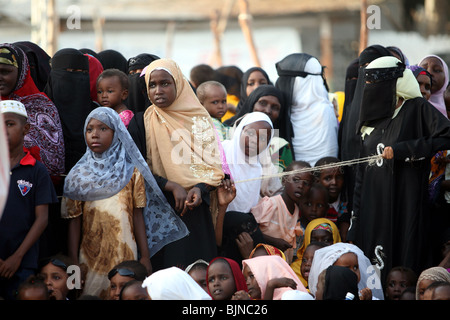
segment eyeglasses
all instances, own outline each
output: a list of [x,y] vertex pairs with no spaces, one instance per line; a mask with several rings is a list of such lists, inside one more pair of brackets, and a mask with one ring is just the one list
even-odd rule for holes
[[111,280],[111,278],[115,276],[118,272],[120,274],[118,275],[131,277],[135,279],[136,279],[136,274],[132,271],[128,269],[124,268],[113,268],[108,274],[108,279]]

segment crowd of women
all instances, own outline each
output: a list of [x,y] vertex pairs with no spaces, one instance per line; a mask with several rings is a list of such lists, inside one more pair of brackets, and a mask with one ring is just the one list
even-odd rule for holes
[[[214,69],[206,64],[192,66],[191,74],[185,76],[175,61],[144,53],[128,59],[113,49],[97,53],[89,49],[63,48],[50,57],[38,46],[27,41],[0,44],[0,85],[2,114],[14,113],[10,100],[23,104],[29,128],[23,139],[24,152],[44,164],[59,200],[48,202],[48,222],[37,243],[39,250],[31,257],[17,259],[17,251],[32,228],[34,210],[23,224],[13,218],[17,208],[8,197],[0,226],[0,288],[4,298],[24,298],[24,290],[43,282],[49,289],[44,298],[67,298],[67,291],[54,285],[50,271],[60,268],[65,276],[69,265],[79,265],[82,276],[81,298],[124,299],[125,289],[136,285],[142,299],[259,299],[344,300],[349,292],[352,299],[401,299],[413,287],[413,299],[423,299],[426,289],[424,280],[439,282],[450,300],[450,236],[450,99],[448,66],[442,58],[432,54],[412,64],[399,48],[370,45],[348,64],[341,100],[331,93],[319,59],[306,53],[292,53],[276,63],[278,79],[271,79],[261,67],[253,67],[244,72],[235,66]],[[27,165],[11,156],[7,165]]]

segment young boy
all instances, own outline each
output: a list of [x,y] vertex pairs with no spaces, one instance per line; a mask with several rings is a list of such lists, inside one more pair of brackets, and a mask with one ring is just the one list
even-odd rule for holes
[[227,129],[221,121],[221,119],[227,111],[227,92],[225,87],[220,83],[216,81],[207,81],[200,84],[197,89],[196,93],[199,100],[202,105],[203,105],[210,115],[213,121],[213,123],[219,135],[220,141],[227,139]]
[[[319,183],[320,183],[328,190],[329,202],[329,208],[327,212],[326,218],[334,222],[338,227],[342,241],[346,241],[347,232],[350,225],[350,214],[347,209],[347,202],[343,200],[345,199],[341,192],[344,185],[344,173],[341,167],[332,167],[328,168],[323,168],[316,171],[316,177]],[[316,162],[315,167],[341,162],[338,158],[332,157],[325,157],[320,159]]]
[[114,109],[118,114],[127,128],[130,121],[134,115],[132,111],[128,109],[124,102],[128,96],[128,78],[125,73],[117,69],[106,69],[97,77],[97,99],[101,106]]
[[328,209],[328,200],[329,198],[328,193],[325,187],[319,183],[313,183],[310,188],[308,195],[301,200],[300,201],[300,205],[301,213],[300,222],[303,233],[307,226],[309,222],[315,219],[320,218],[326,218],[326,214]]
[[8,197],[0,224],[0,295],[7,299],[13,299],[14,294],[20,283],[26,280],[31,275],[35,274],[38,266],[39,246],[39,239],[48,224],[48,204],[57,202],[57,197],[50,177],[44,165],[33,157],[23,146],[25,135],[29,132],[30,125],[27,121],[27,115],[25,107],[21,102],[12,100],[0,101],[0,111],[3,115],[8,140],[10,164],[10,181]]

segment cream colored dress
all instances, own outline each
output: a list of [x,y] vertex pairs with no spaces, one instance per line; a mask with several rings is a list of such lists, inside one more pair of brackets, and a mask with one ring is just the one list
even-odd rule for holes
[[134,235],[133,214],[134,208],[143,208],[146,204],[145,186],[143,176],[135,169],[130,182],[119,192],[110,198],[92,201],[80,201],[63,198],[62,207],[62,217],[70,219],[82,215],[82,230],[79,254],[79,262],[81,269],[87,271],[84,285],[83,294],[94,295],[104,299],[108,298],[109,281],[107,277],[108,272],[117,264],[125,260],[137,260],[137,246]]

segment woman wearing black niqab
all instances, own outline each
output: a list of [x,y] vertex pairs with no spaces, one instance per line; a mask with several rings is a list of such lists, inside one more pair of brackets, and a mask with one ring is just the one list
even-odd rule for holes
[[450,149],[450,122],[421,95],[419,86],[412,73],[401,61],[394,57],[382,57],[373,61],[365,68],[361,110],[359,117],[360,158],[380,154],[384,157],[373,164],[362,163],[357,166],[352,219],[347,239],[362,249],[367,257],[380,269],[382,282],[391,268],[398,265],[411,268],[417,273],[431,266],[430,227],[431,219],[428,200],[428,181],[430,170],[430,159],[438,150]]
[[[360,138],[357,132],[362,96],[364,85],[364,73],[366,65],[378,58],[384,56],[392,56],[388,49],[380,45],[372,45],[362,51],[358,59],[358,65],[357,78],[353,94],[350,101],[347,105],[347,91],[346,94],[346,101],[344,106],[343,113],[339,127],[338,139],[339,147],[339,157],[342,162],[359,158],[359,144]],[[345,180],[345,184],[343,193],[347,196],[347,208],[350,213],[353,205],[353,198],[355,175],[355,168],[351,166],[344,167]]]
[[61,119],[65,145],[65,171],[69,172],[70,170],[84,154],[86,150],[85,140],[83,132],[84,128],[84,121],[91,111],[99,105],[91,100],[90,91],[89,60],[83,53],[76,49],[68,48],[59,50],[52,58],[51,63],[52,67],[45,90],[48,97],[53,101],[57,108]]

